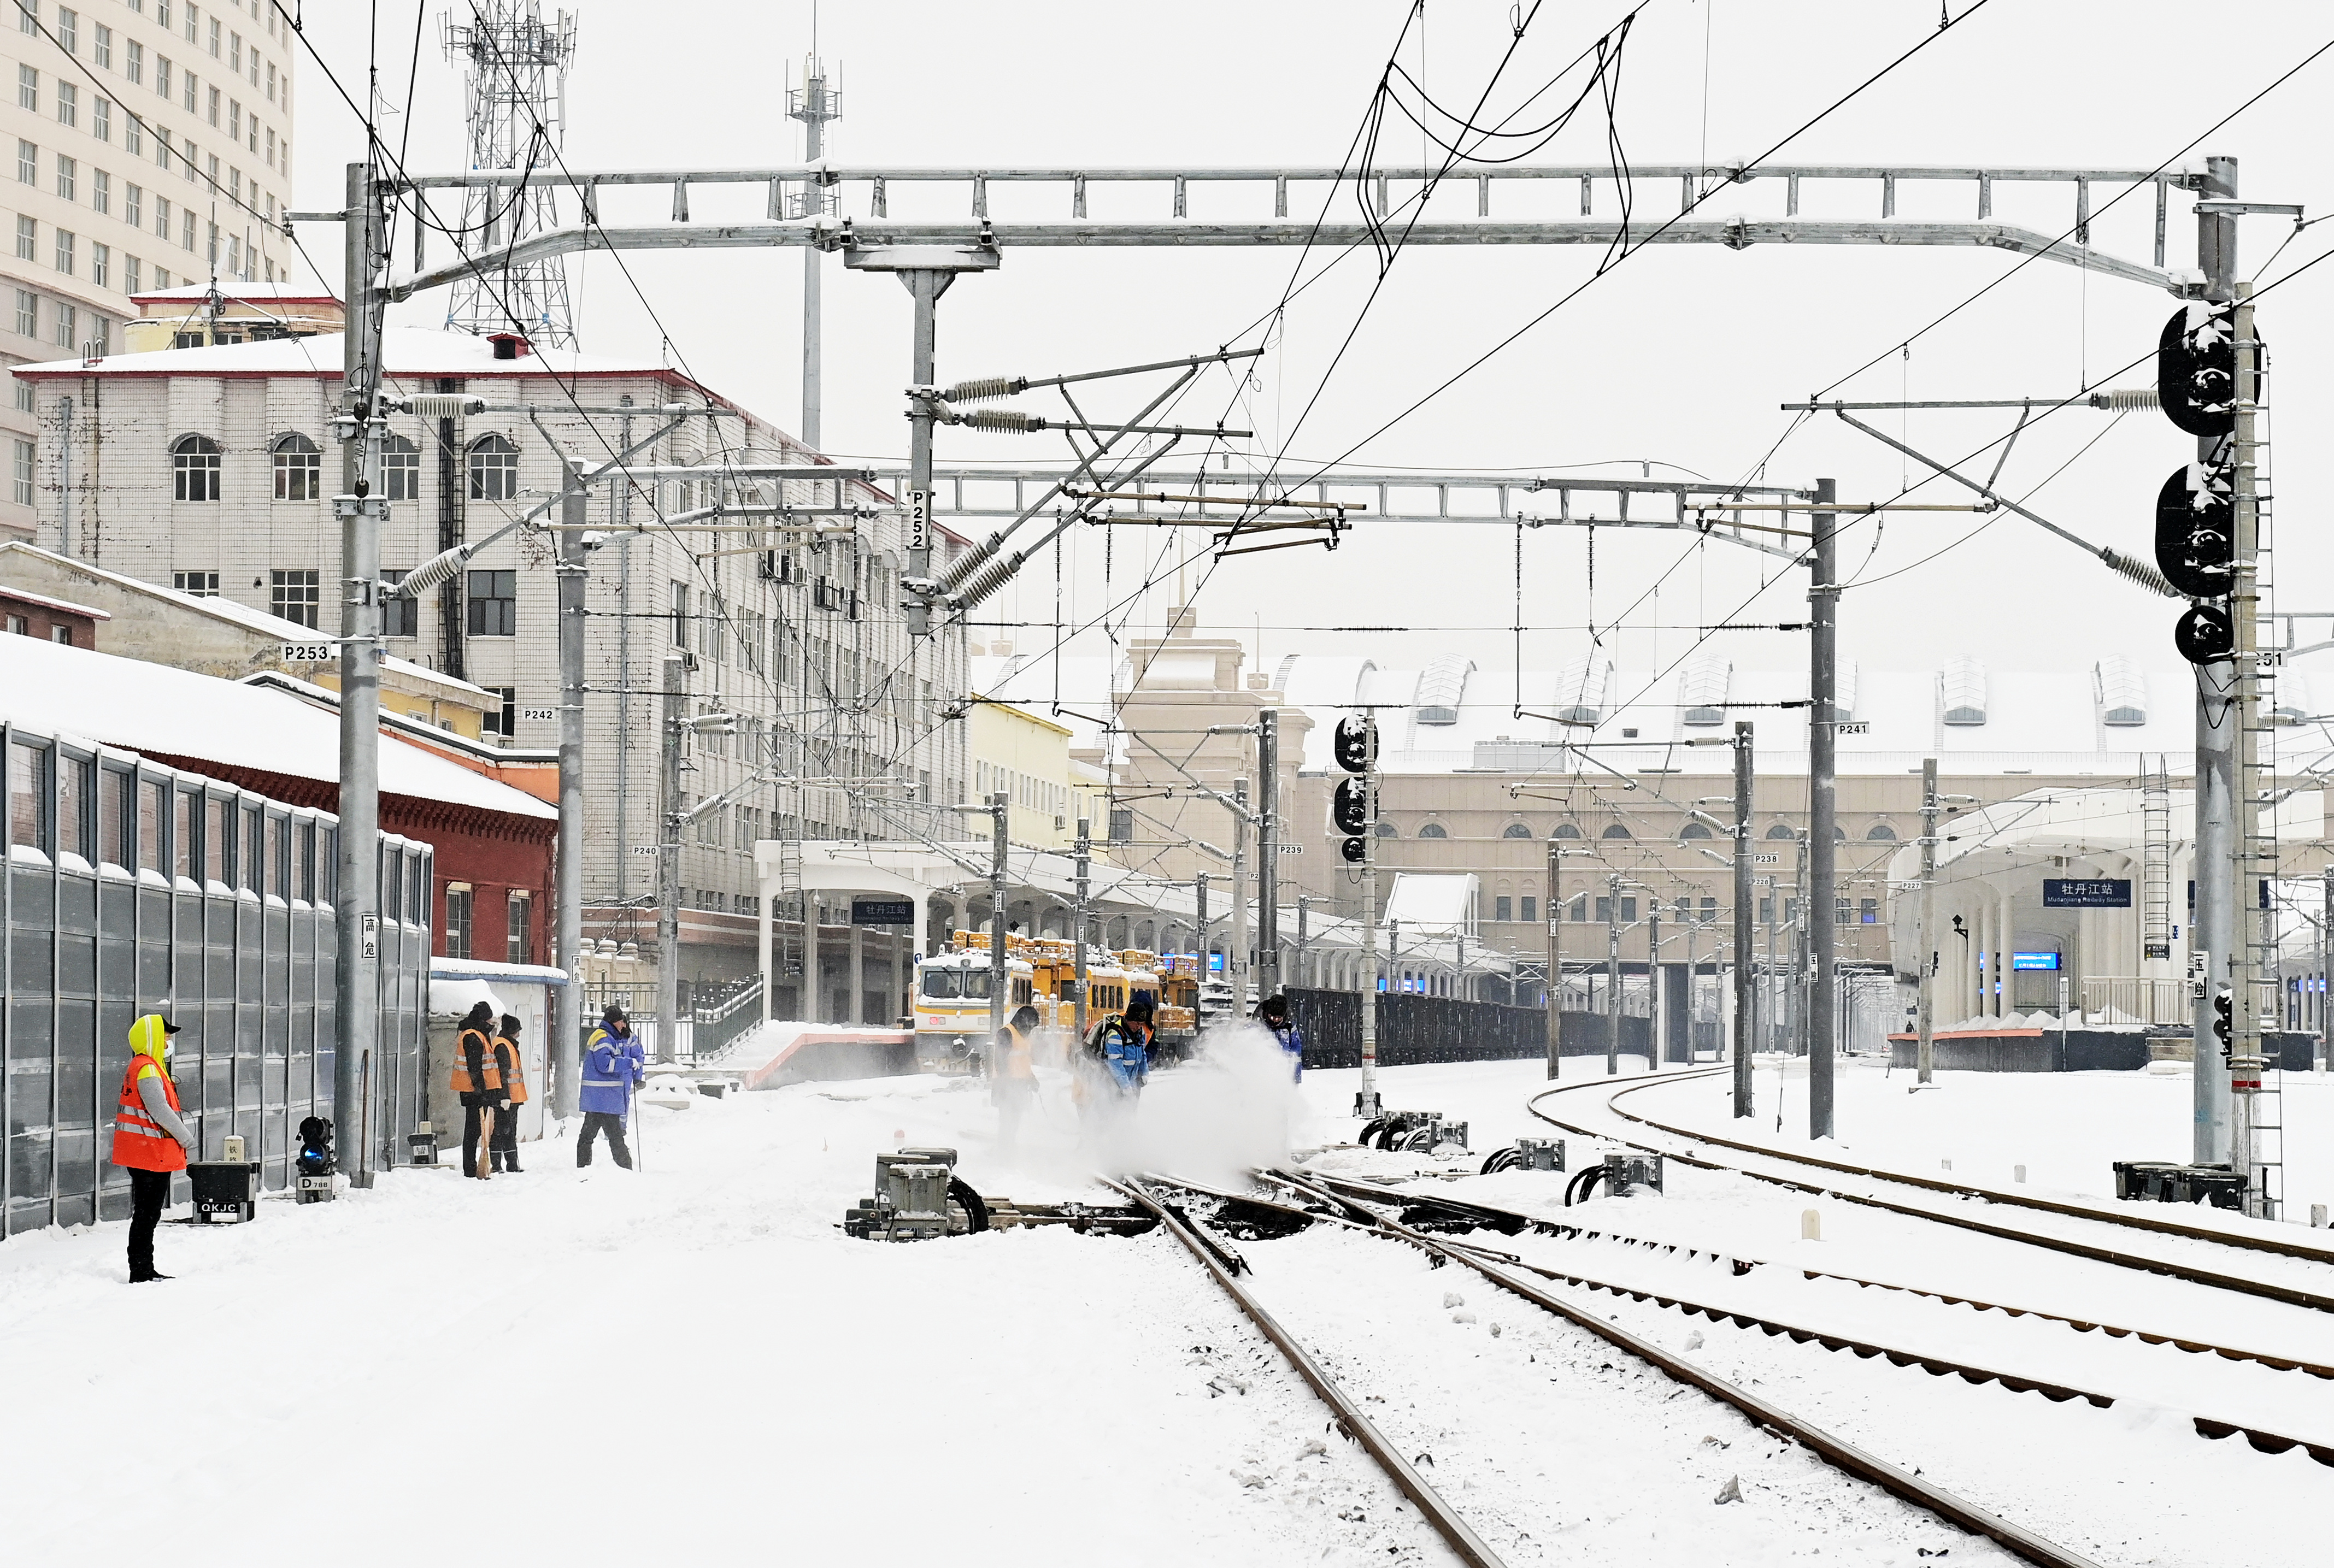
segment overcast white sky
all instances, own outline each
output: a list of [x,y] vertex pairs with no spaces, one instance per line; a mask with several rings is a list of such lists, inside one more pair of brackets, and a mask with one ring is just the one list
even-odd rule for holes
[[[844,95],[830,155],[846,164],[1336,164],[1345,153],[1407,9],[1388,0],[1136,5],[828,3],[818,43]],[[2001,251],[1650,247],[1353,457],[1389,467],[1546,471],[1617,459],[1654,459],[1718,478],[1748,475],[1790,424],[1776,405],[1826,387],[2018,263]],[[2225,46],[2205,56],[2194,5],[1996,0],[1776,155],[1772,160],[2154,166],[2332,36],[2325,4],[2259,3],[2223,12]],[[1235,419],[1297,458],[1337,457],[1592,273],[1590,248],[1416,248],[1399,257],[1341,365],[1322,380],[1372,281],[1366,258],[1350,261],[1293,305]],[[2082,667],[2108,651],[2169,667],[2175,610],[2013,517],[1911,571],[1981,520],[1946,512],[1857,525],[1843,561],[1872,584],[1843,598],[1843,648],[1875,669],[1974,653],[1999,669]],[[1753,157],[1937,26],[1937,0],[1648,0],[1627,45],[1618,123],[1637,162]],[[584,0],[565,151],[571,167],[763,164],[798,157],[801,128],[782,117],[784,90],[811,43],[810,5]],[[940,377],[1053,373],[1211,350],[1273,308],[1292,252],[1020,249],[995,274],[962,281],[941,305]],[[1367,532],[1331,555],[1300,549],[1225,563],[1207,582],[1202,620],[1261,640],[1265,655],[1362,646],[1390,665],[1457,649],[1500,667],[1515,658],[1504,630],[1351,638],[1291,628],[1359,623],[1504,629],[1511,619],[1514,536],[1503,529],[1413,526]],[[725,251],[571,261],[586,351],[656,355],[661,337],[700,380],[789,428],[797,423],[800,255]],[[2057,396],[2149,350],[2173,301],[2146,288],[2036,261],[1959,317],[1843,389],[1848,398]],[[1593,608],[1581,534],[1548,529],[1525,539],[1525,623],[1566,630],[1629,613],[1623,664],[1676,658],[1701,624],[1802,619],[1802,572],[1758,597],[1763,557],[1599,530]],[[838,455],[903,457],[909,298],[895,282],[828,270],[825,445]],[[2192,445],[2155,413],[2133,414],[2048,484],[2031,504],[2077,532],[2146,556],[2154,494]],[[2333,52],[2198,149],[2240,157],[2243,195],[2334,213],[2322,129]],[[418,15],[426,26],[410,130],[410,168],[452,168],[462,157],[459,78],[438,48],[439,7],[380,7],[381,81],[401,106]],[[2306,433],[2328,414],[2331,263],[2264,302],[2262,330],[2277,349],[2273,428]],[[2329,466],[2322,442],[2293,438],[2273,449],[2283,607],[2334,606],[2318,518]],[[1508,37],[1509,5],[1431,0],[1402,58],[1445,101],[1472,101]],[[1774,483],[1837,476],[1844,499],[1894,495],[1901,460],[1827,418],[1784,441],[1766,471]],[[311,62],[303,61],[298,204],[336,207],[343,162],[362,148],[353,115]],[[1492,101],[1508,108],[1630,8],[1613,1],[1544,5]],[[2004,475],[2013,494],[2039,486],[2115,418],[2069,409],[2021,441]],[[308,8],[310,39],[354,91],[368,59],[360,8]],[[2006,428],[1998,415],[1914,415],[1912,444],[1958,457]],[[1051,438],[943,432],[941,460],[1056,458]],[[2141,194],[2095,226],[2099,246],[2147,260],[2153,202]],[[1101,538],[1075,541],[1065,598],[1078,620],[1103,610]],[[1799,665],[1804,644],[1790,634],[1731,633],[1725,644],[1744,667]],[[1900,216],[1973,217],[1970,188],[1905,186]],[[991,603],[1000,619],[1052,619],[1051,563]],[[1586,114],[1533,162],[1602,159],[1603,116]],[[2056,233],[2073,216],[1998,187],[1996,216]],[[1719,197],[1703,214],[1781,216],[1779,181]],[[1524,663],[1544,669],[1580,651],[1581,630],[1528,633]],[[2249,273],[2288,236],[2284,219],[2249,217],[2242,233]],[[992,198],[997,216],[1067,216],[1066,190]],[[695,216],[761,216],[759,190],[694,197]],[[1878,216],[1877,184],[1805,205],[1806,215]],[[1114,565],[1122,593],[1159,533],[1122,529]],[[2269,276],[2334,246],[2333,225],[2294,238]],[[2193,263],[2193,226],[2175,199],[2170,263]],[[1674,213],[1674,185],[1643,182],[1640,214]],[[1256,210],[1194,187],[1193,216]],[[1574,191],[1494,208],[1566,214]],[[661,192],[603,216],[663,217]],[[1172,594],[1172,573],[1134,624],[1155,626]],[[1418,138],[1390,133],[1389,159],[1416,159]],[[337,255],[337,230],[310,229],[312,253]],[[1448,197],[1452,216],[1472,213],[1471,187]]]

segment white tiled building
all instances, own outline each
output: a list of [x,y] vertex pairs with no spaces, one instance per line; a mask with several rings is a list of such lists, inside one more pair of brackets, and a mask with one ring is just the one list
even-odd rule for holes
[[[726,498],[711,467],[706,478],[595,488],[586,520],[611,532],[591,558],[587,683],[587,934],[651,941],[656,797],[662,662],[669,649],[687,653],[691,707],[742,714],[740,736],[695,744],[683,787],[699,799],[741,782],[763,756],[813,776],[904,783],[907,803],[891,806],[871,787],[761,788],[699,822],[683,854],[685,976],[709,978],[750,972],[756,837],[893,837],[918,831],[962,834],[957,816],[937,810],[969,789],[963,723],[938,717],[968,689],[961,628],[912,641],[898,611],[902,524],[882,494],[851,481],[786,482],[783,500],[805,506],[865,505],[851,534],[764,554],[758,534],[666,529],[660,519]],[[45,402],[74,401],[69,436],[52,422],[39,457],[40,542],[109,570],[234,601],[330,631],[337,629],[340,535],[329,498],[342,486],[327,422],[340,395],[342,338],[333,335],[53,362],[19,372]],[[810,464],[822,461],[775,428],[658,364],[560,351],[500,359],[496,340],[392,328],[384,341],[392,392],[460,391],[535,411],[395,420],[386,476],[391,512],[381,559],[392,581],[454,544],[479,538],[560,489],[563,456],[587,470],[659,427],[658,405],[711,406],[632,459],[637,465]],[[494,726],[506,744],[533,750],[556,745],[558,697],[550,544],[531,532],[483,549],[441,592],[394,603],[388,651],[500,692],[506,703]],[[578,413],[633,405],[639,415]]]

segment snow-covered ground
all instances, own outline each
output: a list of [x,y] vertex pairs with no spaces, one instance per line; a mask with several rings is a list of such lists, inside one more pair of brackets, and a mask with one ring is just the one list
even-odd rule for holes
[[[163,1229],[164,1285],[124,1285],[121,1224],[0,1243],[0,1501],[13,1562],[88,1562],[160,1548],[175,1562],[245,1563],[318,1550],[364,1563],[473,1548],[509,1565],[724,1561],[1174,1563],[1442,1563],[1449,1555],[1172,1239],[1081,1237],[1056,1228],[894,1247],[844,1239],[835,1222],[871,1187],[873,1154],[903,1143],[953,1145],[977,1188],[1025,1200],[1091,1198],[1094,1159],[1223,1181],[1285,1148],[1347,1138],[1354,1073],[1316,1073],[1291,1094],[1268,1059],[1241,1054],[1228,1068],[1160,1074],[1134,1128],[1087,1150],[1059,1074],[1010,1150],[979,1084],[925,1078],[812,1084],[646,1113],[643,1171],[574,1170],[566,1145],[529,1145],[527,1173],[477,1184],[446,1172],[400,1172],[327,1207],[270,1202],[249,1227]],[[1509,1561],[1701,1568],[1825,1556],[1858,1564],[2005,1561],[2000,1553],[1834,1471],[1557,1321],[1405,1249],[1319,1227],[1285,1241],[1245,1244],[1259,1294],[1336,1371]],[[2197,1438],[2173,1409],[2221,1397],[2238,1419],[2298,1420],[2272,1375],[2058,1328],[1765,1269],[1745,1276],[1618,1246],[1524,1237],[1516,1249],[1577,1272],[1824,1326],[2112,1387],[2120,1403],[2104,1412],[1834,1354],[1600,1294],[1581,1299],[1711,1366],[2108,1564],[2291,1563],[2334,1501],[2334,1470]],[[1857,1217],[1826,1210],[1826,1242],[1797,1242],[1798,1198],[1734,1178],[1685,1173],[1664,1198],[1597,1199],[1574,1213],[1625,1233],[1691,1236],[1738,1254],[1855,1272]],[[1469,1117],[1480,1152],[1543,1128],[1524,1109],[1541,1071],[1529,1062],[1385,1071],[1387,1103]],[[1452,1184],[1492,1201],[1553,1208],[1559,1178],[1516,1173]],[[1398,1172],[1419,1159],[1332,1151],[1325,1163]],[[1930,1258],[1938,1270],[1981,1266],[1977,1237]],[[2122,1315],[2171,1307],[2141,1291]]]

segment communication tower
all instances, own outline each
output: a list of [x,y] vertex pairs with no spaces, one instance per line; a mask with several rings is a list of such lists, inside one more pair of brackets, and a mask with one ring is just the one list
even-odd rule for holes
[[[466,21],[445,16],[442,37],[448,57],[466,67],[468,164],[473,171],[539,171],[554,165],[564,139],[564,81],[576,43],[576,18],[564,9],[546,21],[538,0],[476,0]],[[574,347],[573,316],[563,257],[551,257],[470,277],[454,284],[447,321],[448,329],[482,334],[516,330],[540,346]],[[530,183],[520,188],[466,187],[460,243],[468,255],[485,255],[558,226],[555,187]]]

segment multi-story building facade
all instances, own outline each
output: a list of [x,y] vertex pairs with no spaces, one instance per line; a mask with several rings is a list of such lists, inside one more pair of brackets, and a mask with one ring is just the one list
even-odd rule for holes
[[[281,234],[291,184],[294,59],[288,14],[275,5],[238,0],[213,7],[173,0],[92,0],[79,8],[45,0],[14,0],[15,28],[0,24],[0,68],[14,93],[0,100],[0,160],[13,149],[14,180],[1,178],[8,235],[0,244],[0,369],[70,355],[119,352],[134,296],[190,284],[283,278],[294,247]],[[0,448],[11,483],[0,498],[0,533],[24,537],[34,528],[40,427],[63,421],[63,409],[41,406],[33,384],[14,380],[0,405]]]
[[1072,729],[1023,707],[975,694],[967,717],[972,800],[984,800],[999,792],[1008,796],[1008,836],[1014,844],[1046,850],[1068,850],[1075,845],[1077,821],[1088,818],[1095,838],[1106,833],[1106,817],[1102,816],[1108,778],[1102,769],[1071,755]]
[[[751,851],[756,839],[960,837],[970,769],[960,701],[968,687],[961,627],[914,640],[900,615],[901,521],[881,492],[844,479],[758,484],[723,476],[722,463],[813,466],[824,461],[771,426],[660,364],[557,351],[537,357],[516,341],[392,328],[384,344],[391,393],[467,392],[490,409],[458,418],[396,417],[387,451],[383,576],[392,582],[448,546],[476,541],[559,494],[568,464],[585,471],[654,435],[632,465],[691,470],[593,486],[584,505],[590,534],[586,683],[587,936],[653,946],[662,709],[667,654],[679,656],[688,713],[735,712],[738,732],[690,738],[681,789],[693,803],[775,773],[691,826],[680,857],[683,977],[707,981],[752,973],[757,889]],[[111,572],[216,594],[326,632],[337,625],[341,536],[330,500],[341,479],[327,422],[341,393],[341,337],[331,335],[53,362],[17,372],[48,401],[73,404],[72,422],[48,424],[39,461],[42,543]],[[390,601],[387,651],[496,692],[489,736],[534,756],[556,746],[559,696],[551,536],[524,529],[478,551],[441,591]],[[757,499],[807,509],[790,520],[716,514],[714,507]],[[783,521],[820,534],[759,533]]]

